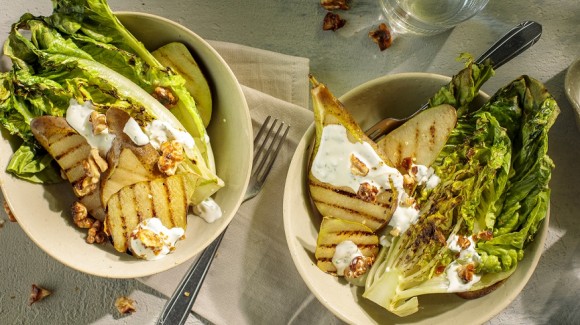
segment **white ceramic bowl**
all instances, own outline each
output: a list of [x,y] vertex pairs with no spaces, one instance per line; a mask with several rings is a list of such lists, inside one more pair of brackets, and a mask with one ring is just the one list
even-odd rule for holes
[[[506,307],[520,292],[532,274],[540,257],[547,232],[548,215],[539,231],[535,240],[526,250],[524,259],[519,263],[518,268],[506,283],[490,294],[476,300],[464,300],[453,294],[424,295],[419,297],[420,311],[410,316],[402,318],[390,313],[381,307],[362,297],[362,288],[351,287],[345,282],[323,272],[317,268],[314,256],[318,231],[321,220],[319,215],[309,201],[307,178],[307,166],[310,149],[314,135],[314,125],[311,125],[299,144],[290,165],[285,187],[283,212],[286,236],[290,252],[298,271],[309,288],[319,300],[323,304],[337,316],[349,324],[478,324],[485,322]],[[424,73],[405,73],[382,77],[364,84],[352,90],[339,99],[351,113],[364,130],[380,119],[387,116],[404,117],[409,115],[422,104],[443,85],[449,83],[450,77]],[[477,100],[480,104],[489,97],[481,92]]]
[[575,113],[577,126],[580,131],[580,58],[578,58],[570,65],[566,73],[565,80],[565,91],[568,98],[573,108]]
[[130,278],[146,276],[170,269],[192,258],[210,244],[229,224],[242,201],[249,179],[253,147],[251,122],[247,104],[239,83],[226,63],[212,47],[195,33],[176,23],[161,17],[143,13],[121,12],[117,16],[128,29],[151,50],[173,41],[180,41],[187,45],[205,73],[213,91],[213,115],[208,130],[216,162],[217,173],[225,182],[226,186],[215,195],[215,199],[224,211],[223,217],[214,223],[208,224],[200,218],[190,215],[185,239],[178,242],[176,251],[157,261],[145,261],[115,251],[112,245],[90,245],[85,243],[86,230],[79,229],[72,223],[69,208],[74,199],[70,185],[64,184],[45,186],[35,185],[6,174],[5,170],[13,150],[13,139],[3,131],[0,141],[0,183],[7,202],[22,228],[34,242],[52,257],[74,269],[98,276],[116,278]]

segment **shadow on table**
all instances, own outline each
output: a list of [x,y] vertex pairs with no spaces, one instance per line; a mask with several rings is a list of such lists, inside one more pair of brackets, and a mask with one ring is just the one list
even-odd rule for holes
[[546,87],[555,98],[560,106],[561,112],[550,132],[549,154],[556,166],[553,171],[550,186],[552,190],[551,199],[550,230],[546,244],[547,249],[543,254],[532,278],[520,296],[523,307],[527,310],[526,314],[530,319],[539,323],[554,324],[577,324],[580,319],[580,302],[577,297],[580,290],[580,240],[578,236],[580,232],[580,221],[576,201],[580,193],[578,185],[580,181],[580,174],[574,166],[580,154],[580,135],[576,126],[573,111],[563,92],[565,70],[559,73],[545,83]]

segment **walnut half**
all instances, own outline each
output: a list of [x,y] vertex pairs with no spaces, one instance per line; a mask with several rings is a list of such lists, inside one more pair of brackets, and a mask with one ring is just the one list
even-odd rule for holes
[[381,23],[378,28],[378,29],[370,31],[369,33],[369,37],[379,46],[380,51],[384,51],[385,50],[391,46],[393,41],[391,33],[389,29],[385,23]]
[[37,284],[32,284],[32,287],[29,299],[29,306],[43,299],[51,294],[51,291],[48,290],[36,285]]
[[105,242],[107,238],[107,236],[105,232],[104,231],[103,223],[99,220],[95,220],[88,231],[87,232],[86,242],[90,244],[101,244]]
[[117,298],[115,302],[115,306],[119,312],[119,313],[124,315],[132,313],[136,311],[136,309],[134,305],[135,301],[125,296],[120,296],[122,297]]
[[360,277],[364,275],[368,271],[372,265],[374,261],[374,257],[356,256],[351,262],[348,268],[345,269],[344,274],[345,278],[351,279],[355,279]]
[[182,162],[185,158],[183,147],[178,141],[173,140],[161,144],[160,149],[162,153],[161,154],[158,161],[158,167],[160,171],[169,176],[174,175],[177,169],[178,164]]
[[80,228],[91,228],[95,221],[92,217],[88,216],[88,212],[86,207],[78,201],[73,203],[71,207],[71,212],[73,220],[76,226]]
[[328,11],[324,18],[323,23],[322,29],[326,31],[329,30],[335,31],[341,28],[346,24],[346,20],[340,17],[340,15]]

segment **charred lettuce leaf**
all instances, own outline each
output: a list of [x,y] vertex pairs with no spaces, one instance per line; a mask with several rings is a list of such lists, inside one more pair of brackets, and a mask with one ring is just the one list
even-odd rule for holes
[[[475,109],[469,107],[478,83],[468,78],[459,77],[438,92],[431,101],[435,104],[446,103],[455,104],[459,114],[458,123],[433,166],[442,181],[431,193],[415,193],[421,209],[419,221],[398,237],[394,237],[390,247],[383,247],[367,278],[364,296],[401,317],[418,311],[418,295],[435,293],[454,292],[445,274],[450,264],[459,257],[448,248],[447,241],[451,234],[475,238],[475,249],[479,257],[475,271],[482,279],[471,288],[474,290],[489,286],[510,276],[523,256],[526,245],[532,240],[547,212],[549,197],[548,183],[554,164],[547,155],[548,133],[559,112],[558,105],[540,82],[527,76],[522,76],[501,89],[483,106]],[[465,69],[457,76],[482,75],[480,67],[472,64],[471,71]]]

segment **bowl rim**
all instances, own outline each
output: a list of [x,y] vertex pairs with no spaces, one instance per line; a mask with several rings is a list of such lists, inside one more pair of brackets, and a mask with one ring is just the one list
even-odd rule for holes
[[[202,251],[224,231],[235,216],[243,200],[243,194],[246,190],[249,182],[252,165],[250,161],[246,170],[241,171],[246,173],[245,177],[237,182],[241,195],[231,204],[232,208],[227,214],[212,236],[202,242],[196,250],[170,262],[164,263],[158,263],[161,261],[146,261],[135,258],[128,261],[123,260],[119,262],[128,265],[137,263],[141,266],[131,266],[131,272],[111,272],[111,267],[98,269],[87,267],[83,268],[74,263],[69,259],[57,254],[55,249],[48,249],[31,231],[28,227],[20,227],[26,234],[41,250],[52,258],[73,269],[87,274],[105,278],[130,279],[148,276],[166,271],[189,261]],[[236,94],[241,100],[235,108],[244,112],[245,118],[235,122],[248,130],[248,149],[250,158],[253,151],[253,132],[250,111],[240,83],[229,66],[217,51],[206,41],[196,33],[175,21],[153,14],[129,11],[114,12],[115,17],[143,17],[173,25],[177,29],[183,32],[201,44],[215,60],[219,62],[221,67],[229,76],[233,82]],[[0,189],[10,210],[14,211],[10,193],[6,183],[14,181],[21,182],[25,181],[3,171],[0,174]],[[0,141],[8,144],[15,138],[1,130],[7,137],[1,136]],[[142,263],[155,263],[157,267],[151,268]],[[102,254],[120,254],[113,249],[113,253],[105,252]],[[41,184],[31,184],[31,186],[45,186]],[[81,244],[89,245],[82,240]],[[18,216],[15,212],[15,216],[18,221]],[[192,217],[189,213],[188,219]]]
[[[349,323],[356,323],[364,320],[354,319],[342,310],[330,304],[320,290],[314,280],[310,278],[308,270],[303,267],[302,262],[303,257],[299,255],[298,250],[294,248],[300,240],[290,231],[293,227],[290,210],[294,208],[297,203],[289,201],[288,194],[296,191],[292,184],[291,179],[300,178],[292,174],[295,169],[299,171],[304,169],[303,165],[307,150],[314,134],[315,126],[314,121],[307,129],[297,146],[295,153],[292,157],[288,172],[284,191],[283,212],[284,225],[287,244],[294,264],[303,281],[311,292],[322,305],[343,321]],[[528,258],[529,268],[522,270],[522,266],[516,272],[524,273],[521,279],[517,284],[515,290],[511,291],[485,315],[475,314],[471,321],[478,323],[486,322],[506,308],[521,292],[531,277],[542,255],[543,248],[548,232],[548,225],[550,217],[550,206],[534,240],[530,245],[535,245],[536,253]],[[439,80],[448,83],[452,77],[438,74],[418,72],[407,72],[386,75],[370,80],[355,87],[339,97],[339,102],[346,102],[364,89],[402,78],[422,78]],[[479,94],[485,96],[486,100],[491,97],[480,89]],[[369,317],[363,321],[378,321],[365,313]],[[361,305],[356,302],[355,296],[349,297],[359,306]],[[405,319],[401,317],[402,323],[405,323]],[[319,271],[314,263],[313,268]],[[301,243],[300,247],[305,249]]]

